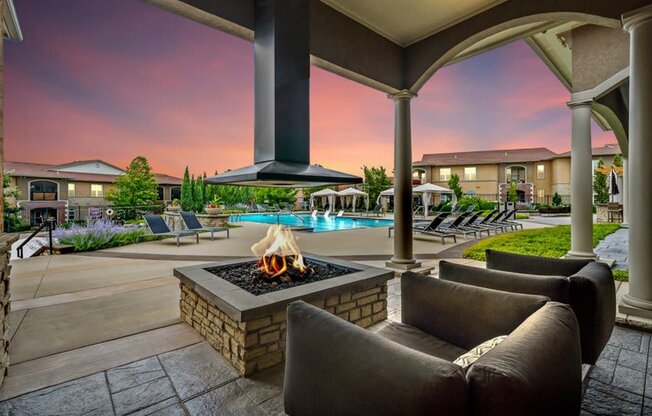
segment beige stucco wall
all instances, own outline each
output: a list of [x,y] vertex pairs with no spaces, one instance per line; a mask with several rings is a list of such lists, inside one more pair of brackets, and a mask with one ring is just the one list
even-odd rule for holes
[[629,35],[624,30],[592,25],[585,25],[572,30],[572,84],[574,92],[590,90],[629,65]]

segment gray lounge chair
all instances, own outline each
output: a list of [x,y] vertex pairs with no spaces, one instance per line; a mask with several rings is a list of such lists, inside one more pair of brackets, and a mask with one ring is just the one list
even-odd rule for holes
[[214,233],[219,232],[226,231],[227,237],[228,239],[230,236],[228,227],[204,227],[199,221],[195,214],[191,212],[187,212],[181,211],[180,214],[188,230],[198,231],[206,231],[211,233],[211,240],[214,240]]
[[176,242],[177,248],[180,244],[180,237],[192,236],[196,236],[197,242],[199,244],[199,236],[197,232],[193,230],[174,231],[170,230],[166,223],[160,215],[154,215],[151,214],[143,216],[152,234],[150,235],[159,236],[170,236],[176,238]]

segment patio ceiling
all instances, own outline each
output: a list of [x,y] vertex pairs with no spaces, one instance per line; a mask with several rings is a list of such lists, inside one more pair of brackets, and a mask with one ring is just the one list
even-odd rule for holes
[[[618,2],[582,0],[567,2],[544,0],[534,2],[514,0],[415,0],[406,1],[386,0],[311,0],[310,33],[310,51],[313,64],[325,69],[387,93],[395,93],[401,90],[417,92],[438,69],[456,60],[462,59],[519,38],[524,38],[562,24],[575,21],[620,28],[620,15],[649,4],[649,0],[622,0]],[[247,40],[253,40],[254,0],[142,0]]]
[[338,11],[378,33],[397,44],[404,47],[414,43],[503,2],[507,0],[410,0],[407,8],[405,2],[393,0],[320,0]]

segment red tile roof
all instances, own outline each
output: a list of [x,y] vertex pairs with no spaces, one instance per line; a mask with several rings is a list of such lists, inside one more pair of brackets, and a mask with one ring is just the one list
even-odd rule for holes
[[[51,169],[65,166],[69,166],[77,164],[82,162],[75,162],[63,165],[56,165],[33,163],[4,161],[4,171],[7,172],[13,171],[12,175],[16,177],[42,178],[51,179],[60,179],[64,180],[86,182],[109,183],[114,183],[117,175],[87,173],[67,172],[57,171]],[[160,185],[181,185],[182,179],[168,175],[155,173],[156,182]]]
[[432,166],[436,165],[443,166],[451,166],[473,164],[496,164],[503,163],[532,162],[546,160],[558,157],[556,153],[546,148],[530,148],[526,149],[510,149],[446,153],[428,154],[424,154],[421,161],[413,163],[414,166]]

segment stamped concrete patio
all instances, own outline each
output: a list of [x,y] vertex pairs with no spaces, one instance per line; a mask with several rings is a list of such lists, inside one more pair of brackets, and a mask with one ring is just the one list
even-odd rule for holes
[[[282,414],[282,366],[246,379],[239,377],[224,359],[201,339],[195,331],[179,321],[178,301],[179,297],[178,281],[171,275],[172,268],[248,253],[249,246],[262,235],[266,225],[249,224],[233,230],[230,240],[203,237],[198,245],[189,240],[178,249],[172,242],[160,241],[81,255],[43,257],[13,261],[11,331],[12,366],[0,392],[0,415],[57,415],[61,414],[126,415]],[[648,388],[649,334],[618,327],[601,359],[590,375],[584,406],[584,414],[646,414],[652,411],[652,389]],[[391,252],[391,239],[387,238],[385,228],[318,234],[300,234],[300,244],[304,249],[381,267]],[[460,257],[461,247],[420,239],[415,241],[415,251],[426,267],[436,272],[439,259]],[[388,286],[388,319],[400,320],[400,279],[393,279]],[[481,263],[458,259],[465,263]]]

